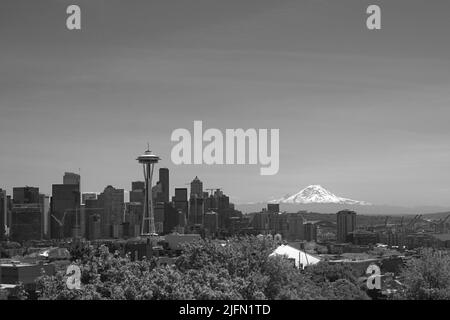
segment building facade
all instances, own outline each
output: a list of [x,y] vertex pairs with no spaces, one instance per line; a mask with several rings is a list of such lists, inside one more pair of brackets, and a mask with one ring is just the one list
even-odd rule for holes
[[337,213],[337,241],[342,243],[347,242],[349,241],[348,237],[356,228],[356,212],[349,210],[342,210]]

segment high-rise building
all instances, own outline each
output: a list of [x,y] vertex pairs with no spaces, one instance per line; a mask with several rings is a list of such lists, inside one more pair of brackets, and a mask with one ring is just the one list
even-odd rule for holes
[[164,231],[165,208],[165,203],[163,202],[156,202],[154,206],[154,214],[155,232],[158,234],[162,234]]
[[179,210],[174,207],[173,204],[169,203],[165,203],[164,220],[164,233],[167,234],[172,232],[177,229],[175,228],[178,226],[183,225],[183,227],[185,223],[184,221],[183,214],[181,214],[181,220],[183,221],[180,221],[180,217]]
[[343,243],[348,241],[348,238],[349,234],[353,232],[356,228],[356,212],[349,210],[342,210],[337,213],[337,241]]
[[63,184],[72,185],[80,185],[80,175],[75,173],[67,172],[64,175],[63,180]]
[[269,214],[266,210],[261,212],[254,213],[251,223],[252,226],[257,233],[266,234],[268,233],[269,229]]
[[287,219],[288,228],[287,235],[287,239],[290,240],[303,240],[305,236],[304,224],[304,220],[301,214],[297,213],[289,213]]
[[42,230],[42,211],[41,206],[38,201],[38,203],[20,204],[14,204],[12,209],[11,220],[11,240],[19,242],[30,240],[41,240],[43,235]]
[[40,202],[42,213],[42,229],[43,237],[48,238],[49,238],[50,234],[50,213],[51,215],[50,206],[50,196],[44,194],[40,194]]
[[26,186],[27,187],[17,187],[13,188],[13,203],[16,204],[34,204],[39,203],[39,188]]
[[173,205],[176,209],[182,211],[185,217],[186,220],[188,216],[188,198],[187,194],[188,194],[187,188],[175,188],[175,195],[172,199]]
[[133,203],[139,203],[144,204],[145,198],[145,182],[141,181],[134,181],[136,182],[132,182],[132,189],[130,192],[130,197],[129,201]]
[[203,225],[204,206],[204,202],[203,198],[197,198],[195,195],[189,199],[189,210],[188,219],[189,225]]
[[0,240],[4,240],[2,239],[6,238],[8,225],[7,227],[7,225],[8,217],[7,219],[8,207],[6,191],[7,190],[4,190],[0,189]]
[[312,222],[306,222],[304,225],[304,235],[305,233],[304,240],[310,242],[312,241],[317,242],[317,227],[316,223]]
[[102,226],[102,217],[104,213],[104,209],[101,202],[97,199],[86,199],[84,207],[82,211],[84,214],[84,219],[86,222],[84,233],[85,237],[89,240],[94,240],[102,238],[101,228]]
[[287,214],[283,214],[278,212],[276,213],[269,212],[269,227],[270,231],[274,234],[281,234],[285,238],[288,232],[288,218]]
[[196,176],[189,186],[191,187],[190,194],[191,199],[192,197],[203,198],[203,183],[199,180],[200,179]]
[[87,193],[82,193],[82,199],[81,203],[84,205],[86,202],[86,200],[93,200],[97,199],[98,194],[93,192],[89,192]]
[[78,236],[77,232],[79,224],[80,198],[80,184],[54,184],[52,188],[50,230],[51,238],[57,239]]
[[124,210],[124,189],[117,189],[111,186],[107,186],[101,194],[99,194],[98,198],[101,208],[103,208],[103,213],[101,219],[101,229],[102,237],[107,238],[121,238],[121,226],[123,222]]
[[131,202],[125,204],[126,208],[125,218],[124,233],[124,237],[136,237],[140,236],[142,219],[143,209],[144,204],[139,202]]
[[151,191],[153,203],[160,202],[165,202],[163,201],[162,200],[162,185],[159,180],[152,188]]
[[170,188],[169,181],[169,169],[167,168],[160,168],[159,171],[159,181],[161,185],[161,192],[160,199],[157,199],[165,203],[169,203],[169,192]]
[[216,212],[210,211],[205,213],[204,220],[204,227],[207,234],[212,236],[216,235],[219,229],[219,225],[218,213]]

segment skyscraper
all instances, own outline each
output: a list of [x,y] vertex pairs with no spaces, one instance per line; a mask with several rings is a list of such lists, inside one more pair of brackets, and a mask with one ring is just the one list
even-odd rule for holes
[[337,241],[342,243],[347,242],[347,239],[348,235],[356,229],[356,212],[349,210],[342,210],[337,213]]
[[161,185],[161,192],[160,199],[157,200],[162,202],[167,203],[169,202],[169,192],[170,188],[169,181],[169,169],[167,168],[160,168],[159,171],[159,181]]
[[101,220],[101,229],[102,237],[107,238],[113,237],[114,238],[119,238],[121,235],[121,225],[123,221],[124,207],[124,189],[117,189],[111,186],[107,186],[104,190],[98,197],[100,207],[104,209],[103,210]]
[[7,205],[7,199],[6,190],[4,190],[0,189],[0,240],[4,239],[6,237],[7,225],[7,214],[8,210]]
[[82,193],[82,204],[85,204],[86,202],[86,200],[93,200],[97,199],[97,193],[91,192],[87,193]]
[[204,221],[203,222],[204,212],[204,202],[203,198],[197,198],[195,194],[190,198],[189,203],[189,208],[188,221],[191,226],[194,225],[203,225]]
[[63,180],[63,184],[74,185],[80,185],[80,175],[75,173],[67,172],[64,175]]
[[17,187],[13,188],[13,203],[16,204],[32,204],[39,203],[39,188],[26,186],[27,187]]
[[26,204],[14,204],[12,209],[11,220],[11,239],[14,241],[20,242],[28,240],[38,240],[42,239],[42,211],[40,203],[28,203]]
[[101,227],[102,217],[104,213],[104,209],[101,203],[98,199],[86,199],[84,211],[86,224],[85,229],[85,235],[87,239],[92,240],[98,239],[102,238]]
[[287,219],[287,225],[288,229],[287,232],[287,236],[288,240],[303,240],[305,237],[304,220],[301,214],[299,213],[289,213]]
[[132,189],[130,192],[130,197],[129,201],[132,203],[139,203],[144,204],[145,198],[145,182],[141,181],[136,181],[132,182]]
[[50,228],[51,238],[57,239],[60,238],[73,237],[77,231],[75,230],[79,221],[80,199],[80,188],[79,184],[52,184],[52,190]]
[[40,202],[42,213],[42,232],[44,237],[48,237],[50,234],[50,196],[44,194],[40,194]]
[[304,225],[304,234],[305,232],[304,240],[310,242],[312,241],[317,242],[317,227],[316,223],[312,222],[306,222]]
[[199,180],[200,179],[196,176],[189,186],[191,187],[190,194],[191,199],[192,197],[203,198],[203,183]]
[[181,212],[181,215],[184,215],[184,219],[179,215],[178,220],[179,226],[183,226],[184,227],[186,222],[188,218],[188,206],[189,208],[188,199],[188,192],[187,188],[175,188],[175,194],[172,200],[174,208],[179,212]]

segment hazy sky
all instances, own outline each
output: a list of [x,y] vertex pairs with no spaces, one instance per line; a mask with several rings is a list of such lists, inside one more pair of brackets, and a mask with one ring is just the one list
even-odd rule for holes
[[[29,185],[40,187],[43,192],[50,193],[52,183],[61,183],[64,171],[81,171],[83,191],[101,191],[108,184],[129,190],[132,180],[141,179],[142,171],[135,160],[149,141],[153,151],[163,159],[160,165],[170,168],[171,188],[182,187],[198,175],[206,187],[221,187],[236,202],[260,201],[294,192],[310,184],[320,184],[338,195],[379,204],[408,205],[450,205],[450,2],[446,0],[347,1],[325,0],[187,0],[153,1],[82,0],[35,1],[1,0],[0,6],[0,188]],[[170,159],[172,131],[177,128],[192,129],[194,120],[202,120],[205,128],[280,128],[280,170],[276,176],[259,176],[259,166],[174,166]],[[82,31],[68,31],[65,25],[67,5],[77,3],[82,8]],[[366,9],[369,4],[379,4],[382,10],[382,31],[370,31],[365,28]]]

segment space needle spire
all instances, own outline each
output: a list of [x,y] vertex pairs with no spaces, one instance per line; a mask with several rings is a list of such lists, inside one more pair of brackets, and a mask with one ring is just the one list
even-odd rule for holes
[[154,213],[152,193],[152,180],[154,169],[154,165],[161,159],[156,155],[152,153],[148,143],[146,152],[137,158],[137,161],[143,165],[143,170],[145,182],[145,201],[143,210],[143,214],[141,228],[141,236],[149,236],[156,235],[154,219]]

